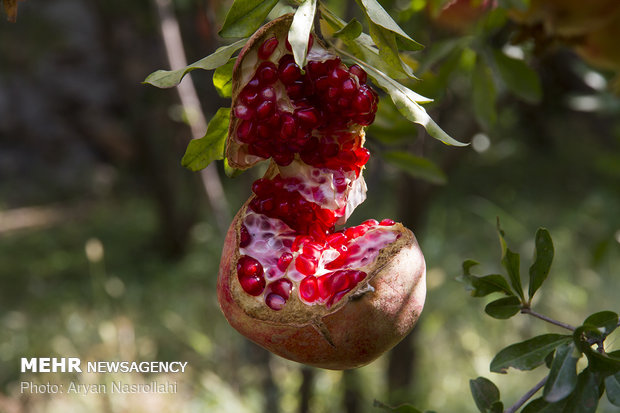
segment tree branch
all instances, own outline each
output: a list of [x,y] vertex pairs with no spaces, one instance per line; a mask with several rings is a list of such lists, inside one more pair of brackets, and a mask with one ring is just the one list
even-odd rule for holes
[[558,321],[538,313],[532,310],[531,308],[527,307],[522,307],[521,312],[523,314],[528,314],[532,316],[540,319],[547,322],[566,329],[571,331],[575,331],[575,327],[569,324]]
[[525,394],[514,404],[505,410],[504,409],[504,413],[514,413],[537,392],[543,387],[547,380],[549,376],[546,376]]

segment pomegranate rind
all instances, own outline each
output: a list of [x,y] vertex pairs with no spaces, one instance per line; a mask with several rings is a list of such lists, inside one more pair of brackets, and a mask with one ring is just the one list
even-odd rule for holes
[[254,300],[242,291],[236,273],[236,263],[239,257],[240,226],[247,207],[245,205],[236,216],[226,236],[219,273],[217,289],[220,306],[229,323],[242,334],[273,353],[294,361],[322,368],[339,370],[359,367],[369,363],[394,346],[412,330],[420,315],[424,305],[426,290],[425,278],[426,270],[424,258],[413,233],[400,224],[395,224],[395,228],[401,235],[396,241],[381,250],[375,262],[365,269],[368,274],[367,278],[330,309],[320,306],[308,306],[293,298],[296,294],[291,295],[292,300],[281,311],[275,312],[263,305],[253,305]]

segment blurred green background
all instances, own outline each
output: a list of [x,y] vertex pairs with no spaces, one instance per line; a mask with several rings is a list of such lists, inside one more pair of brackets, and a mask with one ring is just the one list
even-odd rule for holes
[[[405,401],[441,412],[474,412],[468,380],[483,375],[498,383],[506,404],[510,404],[542,377],[540,372],[511,372],[507,376],[490,375],[488,365],[494,354],[510,343],[556,329],[522,315],[503,322],[484,315],[482,301],[471,298],[457,279],[462,261],[469,257],[481,262],[480,273],[500,272],[495,220],[499,217],[511,248],[522,254],[522,268],[529,267],[537,226],[548,227],[555,243],[556,257],[550,277],[533,305],[539,312],[576,325],[596,310],[620,310],[620,100],[608,90],[615,74],[591,68],[567,47],[554,44],[542,49],[530,41],[513,44],[515,25],[499,12],[465,30],[454,31],[434,24],[424,0],[381,2],[412,36],[429,48],[411,57],[421,81],[413,87],[437,101],[427,107],[436,121],[456,139],[473,142],[468,148],[447,147],[425,135],[424,130],[401,119],[384,99],[376,124],[370,128],[368,146],[373,155],[366,172],[370,198],[351,216],[351,225],[369,218],[393,217],[414,229],[427,259],[429,289],[425,311],[413,334],[394,350],[367,367],[347,373],[306,368],[271,355],[245,340],[227,324],[217,306],[215,285],[223,238],[222,217],[233,215],[249,195],[251,182],[262,175],[256,169],[229,180],[218,165],[225,191],[225,214],[214,214],[198,175],[183,169],[179,163],[191,133],[175,90],[158,90],[140,83],[151,71],[168,67],[155,1],[29,0],[19,3],[18,23],[0,22],[0,412],[309,412],[374,412],[373,399],[395,404]],[[20,357],[79,357],[83,360],[188,360],[190,372],[166,378],[179,382],[177,395],[44,395],[20,394],[20,381],[65,383],[75,378],[89,384],[119,379],[140,383],[162,376],[120,375],[20,374]],[[525,100],[495,77],[492,100],[478,95],[471,82],[481,52],[490,48],[523,55],[540,78],[541,96]],[[173,4],[189,62],[210,54],[220,43],[216,35],[231,1],[175,0]],[[228,102],[218,97],[206,72],[192,72],[207,119]],[[429,160],[436,166],[402,170],[386,154],[397,149]],[[354,2],[331,2],[342,17],[356,16]],[[618,332],[606,341],[613,348],[620,348]],[[599,412],[618,412],[603,399]]]

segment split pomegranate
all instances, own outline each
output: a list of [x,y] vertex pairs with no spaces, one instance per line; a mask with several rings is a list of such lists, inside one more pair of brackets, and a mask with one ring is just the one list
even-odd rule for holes
[[253,36],[240,54],[233,72],[233,101],[226,155],[231,166],[244,169],[271,157],[271,163],[264,177],[253,183],[252,196],[237,214],[226,237],[218,281],[218,297],[222,310],[232,326],[249,338],[280,356],[299,362],[330,369],[354,368],[369,363],[401,340],[413,327],[422,310],[425,296],[425,265],[423,256],[412,232],[388,218],[379,222],[372,219],[354,227],[339,229],[365,197],[367,190],[361,173],[371,154],[364,145],[364,127],[373,122],[379,97],[367,83],[366,73],[357,65],[347,66],[312,35],[309,40],[307,65],[301,69],[295,62],[286,38],[292,17],[287,15],[266,25]]

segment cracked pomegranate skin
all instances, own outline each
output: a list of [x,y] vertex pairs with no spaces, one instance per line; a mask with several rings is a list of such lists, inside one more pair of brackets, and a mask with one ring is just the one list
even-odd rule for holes
[[231,294],[231,283],[235,282],[239,240],[239,219],[246,208],[242,208],[231,224],[225,240],[217,285],[218,299],[225,317],[234,328],[257,344],[286,359],[321,368],[339,370],[361,367],[373,361],[398,343],[412,330],[423,309],[426,291],[425,277],[426,269],[423,255],[413,234],[409,231],[410,237],[400,250],[390,257],[382,268],[377,270],[370,282],[375,289],[349,301],[337,311],[326,316],[322,319],[329,332],[332,344],[311,324],[303,326],[283,324],[258,320],[242,310]]
[[357,65],[347,66],[318,39],[309,38],[308,64],[303,71],[295,64],[286,37],[293,15],[286,15],[263,26],[242,49],[233,70],[231,122],[226,144],[226,156],[231,166],[245,169],[264,159],[272,158],[265,175],[252,185],[253,194],[236,215],[227,234],[221,258],[217,287],[218,298],[222,311],[231,325],[249,339],[278,355],[297,362],[329,369],[349,369],[366,365],[391,348],[410,332],[421,314],[425,298],[425,261],[413,233],[392,219],[368,220],[358,226],[337,230],[365,198],[367,189],[361,174],[371,153],[364,147],[364,127],[373,122],[379,97],[366,82],[366,73]]

